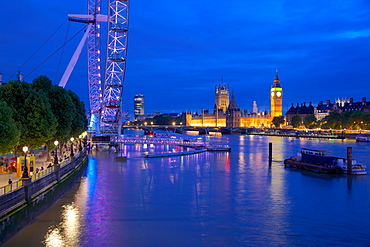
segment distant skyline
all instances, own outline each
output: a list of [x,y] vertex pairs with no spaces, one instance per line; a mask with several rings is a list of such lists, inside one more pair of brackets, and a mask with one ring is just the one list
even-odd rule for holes
[[[238,107],[251,111],[253,101],[257,101],[259,111],[269,110],[269,92],[277,68],[284,92],[283,107],[284,115],[292,103],[312,102],[315,106],[318,102],[345,97],[360,101],[362,96],[370,100],[369,73],[370,41],[370,2],[365,0],[323,1],[319,2],[286,0],[286,1],[267,0],[258,2],[246,0],[184,2],[159,0],[154,2],[130,0],[130,8],[128,54],[123,99],[124,108],[133,116],[133,101],[135,94],[143,94],[145,98],[145,113],[166,112],[199,111],[203,108],[213,110],[214,102],[214,87],[223,81],[234,92]],[[87,1],[60,0],[50,1],[41,0],[33,1],[2,1],[0,11],[0,26],[1,30],[0,49],[0,71],[3,75],[3,81],[13,80],[20,64],[22,73],[26,76],[25,81],[30,82],[38,75],[46,75],[57,85],[82,35],[80,34],[45,63],[41,63],[79,30],[84,27],[82,23],[66,22],[68,14],[85,14],[87,10]],[[84,50],[66,87],[77,93],[89,108],[88,99],[86,50]],[[30,60],[25,61],[62,25],[58,31]],[[103,14],[107,9],[107,1],[103,1]]]

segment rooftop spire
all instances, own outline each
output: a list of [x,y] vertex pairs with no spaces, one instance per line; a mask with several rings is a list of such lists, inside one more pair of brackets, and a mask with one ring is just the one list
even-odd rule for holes
[[276,69],[276,75],[274,79],[275,80],[279,80],[278,75],[278,69]]
[[272,88],[281,88],[280,81],[278,75],[278,69],[276,69],[276,76],[275,74],[274,82]]

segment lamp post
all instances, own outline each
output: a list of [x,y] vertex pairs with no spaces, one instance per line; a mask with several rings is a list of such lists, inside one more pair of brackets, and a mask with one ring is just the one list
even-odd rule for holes
[[28,178],[28,174],[27,161],[27,155],[28,147],[26,146],[23,147],[23,151],[25,154],[24,163],[24,167],[23,171],[22,178]]
[[79,152],[83,151],[82,150],[82,135],[79,135]]
[[54,160],[54,164],[57,165],[59,163],[58,160],[57,151],[59,142],[58,141],[54,141],[54,144],[56,147]]
[[73,157],[74,155],[73,148],[73,144],[74,138],[72,137],[70,138],[71,144],[71,149],[70,156]]

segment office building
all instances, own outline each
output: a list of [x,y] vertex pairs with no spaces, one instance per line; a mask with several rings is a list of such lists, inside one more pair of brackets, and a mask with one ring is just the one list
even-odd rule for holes
[[134,97],[134,118],[135,122],[137,120],[138,116],[143,115],[144,115],[144,95],[140,94],[136,94]]

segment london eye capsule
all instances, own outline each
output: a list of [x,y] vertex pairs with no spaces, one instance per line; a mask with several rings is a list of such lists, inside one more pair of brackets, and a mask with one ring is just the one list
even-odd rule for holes
[[106,107],[112,109],[116,109],[120,107],[117,103],[117,101],[112,100],[110,101],[109,102],[107,106],[106,104]]

